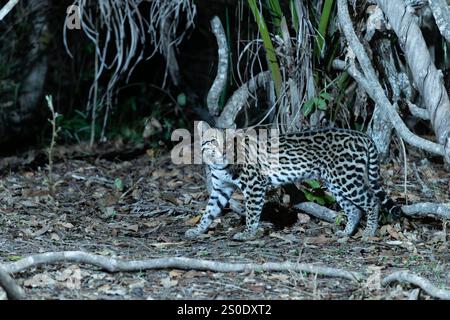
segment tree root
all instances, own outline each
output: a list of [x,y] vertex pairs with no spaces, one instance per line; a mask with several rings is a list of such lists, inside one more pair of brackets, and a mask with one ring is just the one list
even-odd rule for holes
[[1,265],[0,266],[0,287],[4,289],[7,295],[8,299],[15,300],[20,300],[25,298],[25,295],[23,289],[18,285],[16,283],[12,277],[10,276],[8,272],[3,269]]
[[426,202],[422,203],[418,203],[410,205],[406,205],[402,207],[402,210],[405,215],[412,216],[425,216],[432,215],[443,219],[450,220],[450,203],[429,203]]
[[30,268],[45,264],[52,264],[62,262],[81,263],[93,265],[112,273],[148,270],[153,269],[165,269],[170,268],[188,270],[201,270],[217,272],[248,272],[253,271],[257,272],[266,271],[293,271],[310,273],[325,276],[342,278],[354,281],[358,281],[363,278],[359,273],[346,271],[341,269],[319,266],[308,264],[288,262],[269,262],[261,264],[255,263],[228,263],[199,259],[180,257],[161,258],[142,260],[126,261],[121,259],[111,258],[80,251],[66,251],[64,252],[51,252],[33,255],[22,259],[18,261],[5,264],[3,267],[7,273],[15,273],[23,271]]
[[[405,205],[401,207],[402,211],[405,216],[418,217],[423,217],[432,216],[436,218],[441,219],[450,220],[450,203],[434,203],[424,202],[410,205]],[[338,212],[327,208],[312,202],[305,202],[294,205],[294,208],[301,210],[308,214],[323,220],[331,223],[335,222]]]
[[[346,279],[360,284],[366,278],[360,273],[341,269],[302,263],[295,263],[287,261],[283,262],[251,263],[228,263],[181,257],[172,257],[142,260],[135,260],[127,261],[122,259],[112,258],[102,256],[80,251],[65,251],[63,252],[50,252],[29,256],[18,261],[4,264],[0,269],[0,286],[3,287],[10,299],[21,299],[25,297],[23,290],[16,284],[9,274],[21,272],[30,268],[46,264],[53,264],[65,262],[86,264],[96,266],[108,272],[129,272],[146,270],[167,269],[200,270],[218,272],[239,272],[288,271],[303,272],[322,276]],[[412,284],[422,289],[431,296],[441,299],[450,299],[450,291],[445,289],[439,289],[429,281],[409,271],[399,271],[387,276],[380,282],[385,286],[395,281]]]
[[370,60],[353,27],[348,8],[347,0],[337,0],[338,19],[342,32],[345,36],[353,54],[355,55],[361,67],[363,73],[360,72],[356,66],[355,59],[349,57],[349,63],[338,61],[334,61],[334,67],[338,69],[344,67],[348,67],[347,71],[366,91],[373,100],[382,107],[388,116],[400,137],[411,145],[435,154],[441,155],[445,157],[446,161],[450,161],[446,156],[447,154],[444,145],[432,142],[417,136],[412,133],[405,124],[387,97],[382,87],[379,82],[375,71]]
[[305,202],[294,205],[293,208],[301,210],[308,214],[325,221],[332,223],[334,223],[338,214],[336,211],[332,210],[320,205],[313,202]]
[[446,300],[450,300],[450,291],[445,289],[441,289],[436,287],[428,280],[408,271],[399,271],[391,274],[386,277],[382,280],[382,285],[385,286],[393,282],[396,282],[412,284],[424,290],[428,294],[433,297]]
[[20,0],[11,0],[3,6],[0,10],[0,21],[10,12],[19,1]]

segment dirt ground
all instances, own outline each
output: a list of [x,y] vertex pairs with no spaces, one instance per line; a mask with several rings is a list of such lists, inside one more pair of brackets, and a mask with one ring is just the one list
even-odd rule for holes
[[[151,149],[147,153],[127,161],[89,158],[58,161],[53,165],[54,179],[50,182],[45,168],[19,169],[2,173],[0,184],[0,262],[7,263],[32,254],[51,251],[80,250],[129,260],[181,256],[227,262],[279,262],[288,260],[340,268],[364,273],[371,281],[359,284],[345,280],[293,272],[231,273],[172,270],[156,270],[111,274],[92,266],[67,264],[46,265],[15,274],[15,278],[30,299],[407,299],[413,287],[396,284],[380,288],[379,277],[400,270],[408,269],[428,279],[441,288],[450,288],[450,257],[447,227],[444,222],[430,218],[424,219],[403,219],[399,222],[381,225],[379,237],[367,242],[361,241],[360,231],[346,243],[339,243],[333,234],[339,226],[310,218],[306,214],[294,212],[290,223],[279,224],[276,213],[265,212],[271,222],[263,221],[261,236],[253,241],[241,243],[231,240],[232,235],[243,228],[243,221],[237,214],[229,212],[220,218],[210,232],[201,239],[193,241],[184,238],[184,231],[197,222],[206,204],[207,196],[200,166],[179,166],[172,164],[168,156],[155,156]],[[448,202],[450,198],[450,174],[439,164],[410,155],[407,185],[408,202],[413,203],[421,201]],[[402,163],[382,167],[385,187],[393,198],[405,199]],[[431,299],[421,291],[419,299]],[[48,190],[53,182],[54,192]],[[0,290],[0,297],[6,297]]]

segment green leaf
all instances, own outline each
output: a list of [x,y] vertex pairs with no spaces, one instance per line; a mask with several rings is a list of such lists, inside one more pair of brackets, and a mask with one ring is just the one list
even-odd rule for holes
[[122,180],[120,178],[116,178],[114,182],[114,184],[117,190],[118,189],[119,191],[123,191],[124,188]]
[[269,8],[272,18],[273,24],[275,27],[277,34],[281,34],[280,26],[281,24],[281,20],[283,16],[283,12],[282,11],[281,6],[278,0],[266,0],[268,8]]
[[317,104],[317,108],[320,110],[324,110],[323,111],[327,110],[327,105],[325,101],[326,100],[323,100],[319,99]]
[[313,100],[309,100],[308,103],[307,101],[303,107],[303,112],[304,116],[308,116],[312,111],[314,106],[314,102]]
[[336,217],[335,222],[336,225],[340,225],[341,224],[343,220],[343,216],[342,214],[338,214]]
[[276,54],[266,23],[262,14],[259,10],[259,6],[256,0],[248,0],[248,3],[257,24],[263,43],[266,53],[266,57],[275,87],[276,96],[280,97],[282,93],[281,91],[282,87],[282,77]]
[[320,57],[325,44],[325,38],[332,12],[334,0],[325,0],[325,1],[320,19],[318,31],[318,35],[316,41],[315,54],[316,52],[317,57]]
[[316,180],[305,180],[305,184],[306,182],[311,188],[316,189],[320,189],[321,187],[320,183]]
[[290,0],[289,6],[290,8],[293,24],[296,34],[298,33],[298,28],[299,20],[296,7],[295,8],[295,4],[293,0]]
[[308,191],[303,189],[304,190],[302,190],[305,195],[306,199],[309,201],[314,201],[314,195]]
[[320,205],[324,206],[325,205],[325,201],[322,197],[316,196],[314,196],[314,200]]
[[17,256],[13,255],[14,256],[9,256],[6,258],[10,261],[14,261],[12,262],[17,261],[18,261],[22,259],[22,258],[21,256]]
[[186,105],[187,101],[186,95],[184,93],[180,93],[177,97],[177,102],[181,107],[182,105],[182,107]]
[[325,194],[324,198],[325,200],[328,204],[332,204],[336,202],[336,201],[333,196],[329,195],[330,194]]
[[322,92],[320,95],[320,96],[323,100],[330,101],[332,100],[332,96],[328,93],[326,92]]

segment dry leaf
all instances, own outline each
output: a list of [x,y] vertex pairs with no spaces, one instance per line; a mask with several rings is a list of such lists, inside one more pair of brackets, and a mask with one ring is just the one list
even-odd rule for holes
[[391,225],[387,225],[386,230],[389,235],[395,239],[399,239],[400,238],[399,234]]
[[168,288],[176,286],[178,284],[178,280],[172,280],[170,277],[166,277],[166,278],[161,279],[160,283],[164,288]]
[[191,218],[185,222],[186,225],[193,226],[197,224],[200,220],[202,216],[203,215],[199,215],[195,216]]
[[324,244],[329,243],[333,240],[332,239],[327,237],[324,235],[320,235],[316,237],[309,237],[305,238],[305,242],[309,244]]
[[173,270],[169,272],[169,276],[173,278],[174,277],[178,277],[182,276],[184,272],[176,270]]
[[45,273],[40,273],[42,274],[37,274],[30,279],[24,281],[24,286],[26,287],[30,287],[34,288],[39,287],[50,287],[56,284],[56,281],[47,274]]
[[51,240],[58,241],[60,241],[61,240],[58,234],[54,233],[52,233],[51,236]]
[[309,223],[309,222],[311,219],[309,215],[301,213],[298,213],[297,218],[298,216],[298,223],[303,224]]

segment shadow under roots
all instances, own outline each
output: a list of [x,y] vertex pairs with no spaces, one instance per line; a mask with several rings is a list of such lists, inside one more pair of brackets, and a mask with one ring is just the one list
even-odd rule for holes
[[267,202],[264,206],[261,215],[261,220],[266,221],[272,223],[275,229],[282,229],[286,227],[289,227],[295,224],[298,220],[298,211],[295,210],[289,207],[284,206],[277,202]]

